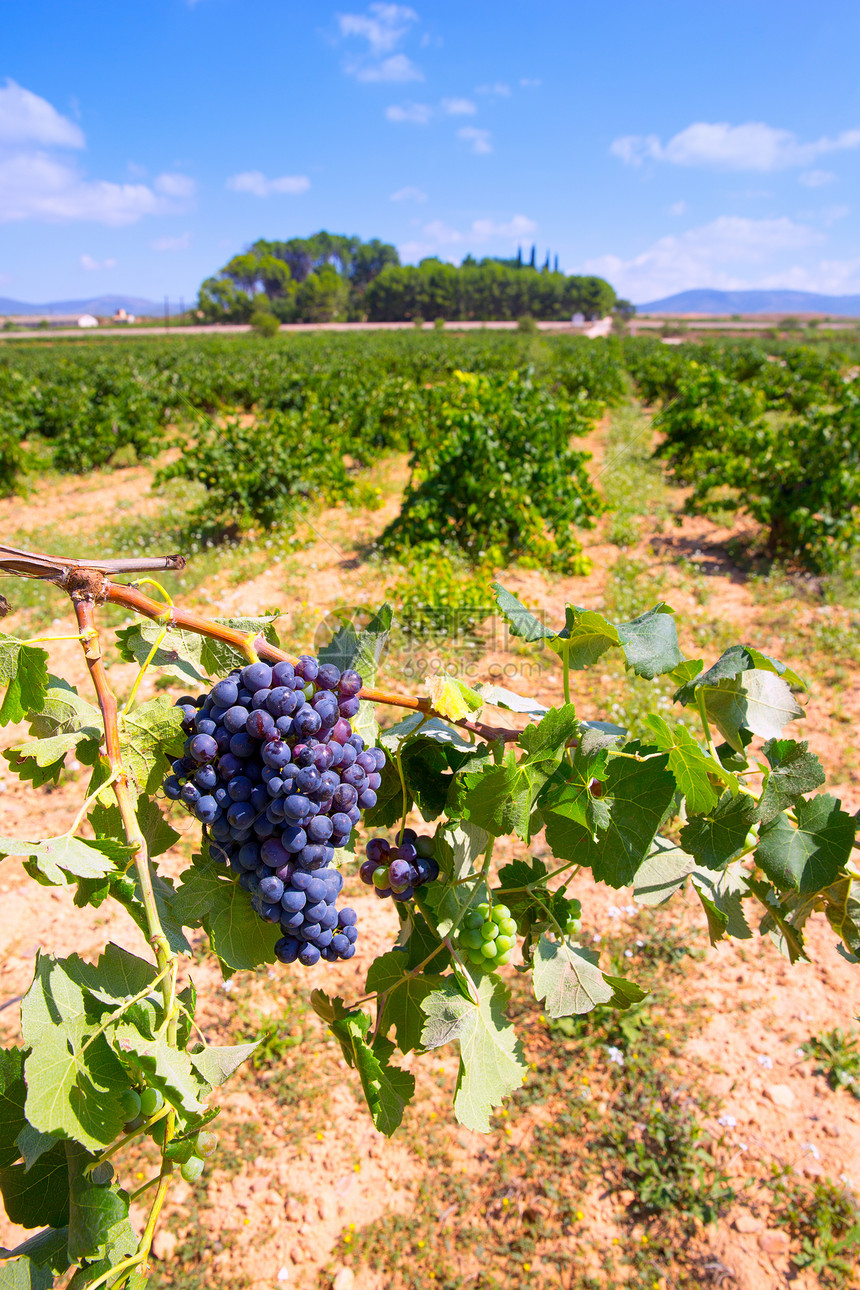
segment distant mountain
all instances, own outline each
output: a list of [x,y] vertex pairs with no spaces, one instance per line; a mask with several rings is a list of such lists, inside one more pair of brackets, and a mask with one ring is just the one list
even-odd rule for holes
[[87,313],[104,316],[113,314],[117,309],[121,308],[138,316],[159,316],[163,314],[163,305],[144,298],[116,295],[107,295],[94,298],[35,304],[28,303],[0,297],[0,315],[41,315]]
[[692,289],[658,300],[636,305],[638,313],[688,313],[725,315],[822,313],[835,316],[860,317],[860,295],[842,296],[831,296],[795,290],[765,290],[723,291],[712,289]]

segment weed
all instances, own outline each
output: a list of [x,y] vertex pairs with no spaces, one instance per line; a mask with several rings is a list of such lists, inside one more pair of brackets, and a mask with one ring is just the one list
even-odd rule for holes
[[791,1181],[783,1175],[777,1183],[774,1190],[776,1204],[775,1217],[788,1231],[797,1244],[789,1257],[797,1269],[808,1269],[819,1278],[820,1285],[840,1290],[844,1287],[856,1286],[856,1271],[860,1254],[860,1210],[854,1197],[828,1179],[818,1180],[810,1186]]
[[816,1073],[825,1075],[832,1090],[847,1088],[856,1098],[860,1099],[860,1049],[856,1035],[837,1028],[814,1037],[802,1045],[803,1052],[817,1061]]

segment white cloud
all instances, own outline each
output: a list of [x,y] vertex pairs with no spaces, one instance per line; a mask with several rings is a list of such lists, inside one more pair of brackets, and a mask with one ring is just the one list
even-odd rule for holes
[[418,17],[414,10],[406,6],[390,3],[372,3],[365,14],[338,14],[338,22],[341,36],[347,39],[359,39],[367,42],[367,50],[362,56],[349,58],[344,65],[347,72],[363,82],[403,82],[423,80],[423,74],[403,52],[394,52],[401,43]]
[[812,266],[793,266],[787,270],[762,279],[756,286],[805,290],[836,295],[860,293],[860,257],[849,260],[822,260]]
[[407,186],[398,190],[392,194],[390,200],[397,202],[411,202],[422,203],[427,201],[427,194],[417,187],[411,186]]
[[98,261],[88,254],[82,254],[80,257],[80,264],[83,269],[89,271],[95,271],[115,268],[117,261],[112,258],[108,258],[102,261]]
[[85,143],[83,132],[76,124],[64,117],[46,100],[20,86],[12,80],[7,80],[6,87],[0,90],[0,144],[28,144],[83,148]]
[[520,78],[519,83],[522,88],[536,88],[541,86],[542,82],[541,78]]
[[283,176],[278,178],[269,179],[261,171],[256,170],[237,173],[226,180],[226,187],[235,192],[246,193],[259,197],[265,197],[275,194],[287,194],[296,195],[306,192],[310,187],[310,180],[304,175]]
[[464,98],[443,98],[441,104],[443,111],[449,115],[473,115],[477,112],[477,107],[471,100]]
[[90,220],[112,226],[130,225],[145,215],[167,213],[174,209],[167,198],[156,193],[145,184],[119,184],[111,182],[87,180],[73,167],[42,152],[34,152],[0,157],[0,223],[31,219],[58,222],[73,220]]
[[683,200],[679,200],[668,207],[668,213],[676,217],[685,214],[688,208],[687,203]]
[[189,200],[194,196],[196,185],[193,179],[180,173],[173,173],[165,172],[156,177],[153,185],[156,191],[167,197],[183,200]]
[[190,234],[187,232],[178,236],[166,236],[155,239],[151,244],[153,250],[160,252],[180,252],[189,249],[191,242]]
[[536,221],[521,215],[515,215],[509,222],[496,222],[490,219],[479,219],[474,221],[472,225],[472,232],[480,241],[494,237],[515,239],[535,233],[538,227]]
[[490,130],[470,126],[460,128],[457,132],[459,138],[471,143],[473,152],[479,154],[487,154],[492,152],[491,135]]
[[802,185],[812,188],[820,187],[832,182],[837,178],[834,173],[818,169],[814,169],[800,174],[799,181]]
[[618,138],[610,145],[610,152],[628,164],[638,165],[648,159],[683,166],[708,166],[721,169],[765,172],[812,164],[819,155],[860,147],[860,128],[844,131],[834,138],[824,137],[809,143],[801,143],[792,132],[772,127],[762,122],[751,122],[736,126],[730,124],[697,122],[675,135],[664,145],[656,135],[629,135]]
[[393,122],[400,123],[427,124],[431,119],[433,111],[429,104],[418,103],[408,103],[400,105],[392,105],[387,108],[385,113],[386,119]]
[[416,260],[432,254],[442,253],[445,258],[453,259],[452,247],[464,250],[469,247],[495,241],[511,246],[519,239],[537,231],[537,223],[526,215],[516,214],[506,221],[498,221],[491,218],[481,218],[474,220],[468,229],[464,231],[447,224],[439,219],[430,221],[421,226],[421,239],[403,244],[400,249],[404,260]]
[[487,95],[503,97],[509,97],[511,92],[510,85],[500,82],[494,82],[475,87],[475,93],[481,95]]
[[583,270],[606,277],[621,294],[637,301],[654,299],[694,287],[738,289],[752,285],[743,272],[753,265],[764,265],[778,253],[807,248],[823,241],[823,235],[806,225],[796,223],[786,217],[758,220],[732,216],[722,216],[707,224],[678,235],[667,235],[628,261],[614,255],[606,255],[586,261]]

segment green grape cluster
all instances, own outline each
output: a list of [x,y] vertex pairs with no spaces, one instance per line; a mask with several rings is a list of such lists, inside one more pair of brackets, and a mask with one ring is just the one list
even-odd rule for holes
[[[131,1087],[122,1097],[123,1109],[128,1118],[125,1128],[126,1132],[132,1132],[142,1126],[146,1121],[160,1112],[164,1106],[164,1097],[160,1090],[146,1086],[141,1092]],[[181,1163],[180,1174],[186,1182],[194,1182],[201,1176],[206,1158],[212,1155],[217,1148],[218,1134],[202,1128],[197,1135],[194,1153]],[[149,1130],[149,1135],[158,1146],[165,1146],[167,1121],[165,1116],[156,1121]],[[113,1168],[106,1162],[94,1169],[92,1175],[93,1181],[99,1183],[109,1183],[113,1176]]]
[[477,905],[465,915],[462,926],[458,933],[458,944],[473,967],[491,970],[509,963],[515,944],[517,926],[508,907],[502,904],[491,905],[485,902]]
[[573,939],[578,938],[581,932],[582,922],[582,912],[581,903],[575,899],[570,900],[570,908],[564,928],[565,934]]

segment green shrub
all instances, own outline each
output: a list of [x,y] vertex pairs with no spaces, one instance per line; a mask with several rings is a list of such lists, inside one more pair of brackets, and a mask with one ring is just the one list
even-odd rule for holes
[[280,323],[276,315],[270,309],[256,309],[250,319],[251,328],[256,334],[262,337],[271,337],[277,334],[280,327]]

